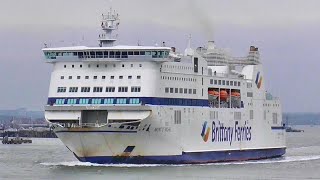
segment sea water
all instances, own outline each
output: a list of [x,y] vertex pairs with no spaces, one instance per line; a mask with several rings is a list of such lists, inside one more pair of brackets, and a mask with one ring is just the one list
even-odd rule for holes
[[298,126],[306,132],[298,133],[287,133],[287,151],[286,156],[279,158],[255,161],[235,162],[192,165],[159,165],[155,164],[147,165],[133,165],[129,164],[117,165],[104,165],[80,162],[74,158],[71,152],[63,145],[59,139],[33,139],[33,144],[11,145],[4,145],[0,144],[0,179],[85,179],[89,180],[98,179],[111,179],[115,180],[122,179],[138,180],[143,179],[182,179],[180,180],[198,179],[202,180],[207,179],[295,179],[320,179],[320,126]]

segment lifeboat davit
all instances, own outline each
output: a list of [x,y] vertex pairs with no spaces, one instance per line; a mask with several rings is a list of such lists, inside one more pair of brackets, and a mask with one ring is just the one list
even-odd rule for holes
[[220,93],[220,100],[225,101],[227,101],[228,97],[228,94],[226,90],[221,90]]

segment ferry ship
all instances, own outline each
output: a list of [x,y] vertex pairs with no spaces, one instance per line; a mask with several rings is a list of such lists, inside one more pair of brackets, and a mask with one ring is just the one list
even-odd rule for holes
[[161,46],[129,46],[115,45],[117,37],[113,32],[117,31],[120,20],[119,15],[111,9],[108,13],[102,14],[101,33],[96,47],[79,46],[54,48],[48,47],[43,49],[45,60],[53,65],[47,103],[45,107],[45,119],[51,123],[57,136],[74,155],[79,161],[104,164],[190,164],[232,161],[254,160],[278,157],[284,155],[286,150],[285,137],[285,126],[282,122],[281,101],[266,91],[263,71],[258,48],[251,45],[248,54],[244,57],[235,57],[225,50],[217,47],[213,41],[209,41],[205,46],[193,49],[190,45],[191,37],[184,53],[178,53],[174,47],[167,47],[164,42]]

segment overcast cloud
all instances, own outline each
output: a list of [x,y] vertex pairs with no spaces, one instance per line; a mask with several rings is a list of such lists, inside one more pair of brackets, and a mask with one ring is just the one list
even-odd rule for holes
[[119,34],[119,43],[135,45],[139,41],[146,45],[151,45],[165,41],[171,46],[176,46],[183,52],[188,34],[192,34],[194,47],[202,45],[208,40],[214,39],[218,46],[231,49],[235,56],[241,56],[246,54],[250,45],[256,45],[260,47],[265,70],[265,81],[270,92],[281,98],[285,112],[320,112],[317,104],[320,100],[319,92],[320,88],[319,77],[320,57],[319,53],[320,31],[320,1],[316,0],[216,0],[124,0],[95,0],[86,1],[76,0],[57,0],[53,1],[45,0],[1,0],[0,13],[0,109],[8,109],[22,107],[26,107],[30,109],[42,109],[46,101],[50,77],[51,68],[50,64],[46,64],[42,58],[41,48],[45,42],[53,46],[64,46],[84,44],[95,45],[99,29],[101,13],[106,12],[110,4],[119,12],[121,19]]

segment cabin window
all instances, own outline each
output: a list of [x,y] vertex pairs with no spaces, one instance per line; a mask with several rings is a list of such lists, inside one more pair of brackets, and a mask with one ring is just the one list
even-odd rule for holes
[[225,85],[225,80],[222,80],[222,85]]
[[233,86],[233,81],[230,81],[230,86]]
[[165,58],[167,58],[169,54],[169,51],[165,51]]
[[123,79],[123,76],[119,76],[119,79]]
[[145,55],[145,51],[140,51],[140,55]]
[[222,84],[220,79],[219,81],[218,79],[218,85],[221,85]]
[[128,54],[125,50],[124,52],[121,52],[121,58],[128,58]]
[[72,76],[69,76],[69,79],[72,79]]
[[128,76],[128,79],[132,79],[132,76]]
[[198,73],[198,58],[196,57],[194,57],[194,72],[197,73]]
[[120,104],[126,104],[127,102],[128,101],[124,98],[119,98],[115,101],[118,101],[115,103]]
[[77,79],[80,79],[82,77],[78,76],[77,75]]
[[104,56],[102,57],[107,58],[108,58],[108,51],[104,51],[104,54],[103,52]]
[[61,79],[64,79],[64,76],[61,76]]
[[57,90],[58,93],[62,93],[66,92],[66,87],[58,87]]
[[120,58],[120,53],[121,55],[120,51],[116,51],[115,56],[115,58]]
[[115,52],[114,51],[110,51],[109,58],[115,58]]
[[139,51],[134,51],[134,55],[139,55]]
[[115,92],[115,87],[106,87],[106,92]]
[[94,87],[93,90],[93,92],[102,92],[103,88],[101,87]]
[[105,79],[106,77],[107,76],[102,76],[102,79]]
[[181,93],[183,93],[183,88],[179,88],[179,93],[183,94]]
[[147,56],[151,56],[151,51],[146,51],[145,54]]
[[129,51],[128,54],[129,55],[133,55],[133,51]]
[[152,58],[156,58],[157,56],[157,51],[152,51]]
[[97,76],[94,76],[94,79],[97,79]]
[[165,93],[169,93],[169,88],[167,86],[165,89]]
[[69,92],[78,92],[78,87],[70,87],[69,90]]
[[170,88],[170,93],[173,93],[174,89],[172,88]]
[[96,57],[99,58],[103,58],[103,52],[99,51],[97,52],[96,53]]
[[89,79],[89,76],[85,76],[85,79]]
[[226,85],[229,86],[229,81],[226,81]]
[[104,104],[113,104],[114,101],[113,98],[106,98],[108,99],[104,99]]
[[92,51],[90,53],[90,58],[95,58],[95,53],[96,52]]
[[141,76],[137,76],[137,79],[141,79]]
[[193,89],[193,94],[196,94],[196,89]]
[[92,104],[101,104],[102,99],[92,99]]
[[128,87],[118,87],[118,92],[128,92]]
[[178,93],[179,89],[177,88],[175,88],[175,93]]
[[111,76],[110,79],[114,79],[114,76]]
[[90,87],[81,87],[81,92],[90,92]]
[[[77,55],[78,53],[78,58],[83,58],[83,52],[78,52]],[[75,53],[74,56],[76,56]]]
[[184,88],[184,94],[187,94],[188,93],[188,89],[186,88]]
[[137,87],[133,86],[132,88],[131,86],[131,92],[140,92],[141,91],[141,87]]

